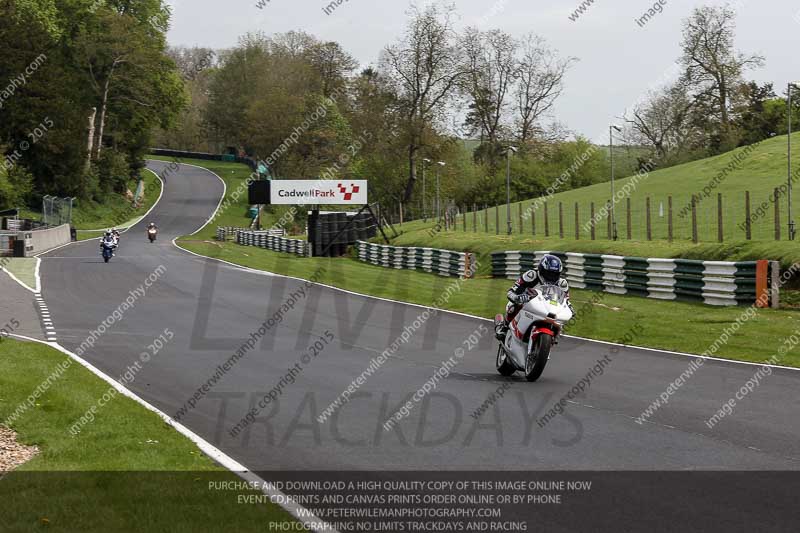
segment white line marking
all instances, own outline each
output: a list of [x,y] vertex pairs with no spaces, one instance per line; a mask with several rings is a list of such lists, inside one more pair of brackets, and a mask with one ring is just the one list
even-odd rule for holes
[[[14,334],[9,334],[12,337],[49,346],[63,353],[71,358],[111,386],[121,394],[135,401],[150,411],[158,415],[162,420],[191,441],[208,456],[230,471],[246,481],[257,483],[264,488],[262,492],[266,495],[275,497],[274,500],[287,502],[279,505],[293,516],[300,522],[314,522],[322,524],[324,522],[296,503],[288,496],[277,490],[271,488],[270,484],[256,474],[248,470],[246,466],[238,462],[182,424],[176,421],[159,409],[146,401],[102,371],[77,355],[56,343],[47,342],[32,338]],[[321,528],[325,532],[339,533],[331,528]],[[302,508],[303,514],[299,513]]]
[[[725,363],[781,369],[785,370],[800,371],[800,368],[772,365],[712,357],[686,353],[617,343],[569,335],[563,337],[610,346],[616,346],[641,350],[662,354],[676,355],[696,359],[701,359]],[[461,312],[427,306],[364,294],[319,283],[312,284],[349,294],[387,302],[406,305],[423,309],[431,309],[446,313],[488,322],[494,323],[494,320]],[[177,237],[171,241],[178,249],[195,256],[216,261],[230,265],[238,269],[258,275],[280,277],[305,282],[310,282],[304,279],[250,268],[227,261],[198,254],[182,247],[176,243]],[[205,170],[215,176],[220,180],[227,191],[224,180],[220,176],[208,169],[194,165],[188,165]],[[224,193],[215,212],[206,224],[207,225],[212,221],[224,198]],[[191,234],[194,235],[203,229],[206,225]]]
[[[123,230],[121,233],[126,233],[141,222],[145,218],[149,215],[152,210],[158,205],[162,198],[164,193],[165,185],[164,181],[156,173],[149,169],[144,169],[156,175],[157,178],[161,181],[162,185],[159,197],[151,207],[141,218],[138,222]],[[51,249],[46,251],[41,252],[34,257],[38,257],[42,255],[53,252],[71,245],[88,243],[94,241],[94,239],[87,239],[87,240],[71,242]],[[91,259],[95,256],[84,258],[85,259]]]
[[35,294],[38,292],[36,289],[32,288],[18,278],[8,270],[4,267],[0,267],[0,270],[4,271],[8,275],[12,278],[12,280],[16,282],[20,285],[25,289]]
[[[227,193],[227,184],[221,177],[212,171],[203,167],[191,164],[181,162],[178,164],[188,166],[203,170],[213,175],[219,179],[223,186],[223,193],[214,212],[203,225],[192,233],[189,235],[195,235],[203,229],[215,219],[221,207]],[[145,162],[167,163],[166,161],[147,159],[145,159]]]
[[[563,337],[599,344],[648,351],[661,354],[668,354],[697,359],[702,359],[724,363],[763,367],[796,371],[800,371],[800,368],[782,366],[719,358],[653,348],[623,344],[565,334]],[[321,283],[312,283],[312,284],[353,295],[387,302],[406,305],[423,309],[429,309],[458,316],[494,323],[494,320],[461,312],[427,306],[364,294]],[[309,282],[309,280],[250,268],[227,261],[199,254],[186,249],[177,244],[176,239],[171,242],[180,250],[198,257],[212,260],[227,264],[243,271],[258,275],[278,277],[304,282]]]

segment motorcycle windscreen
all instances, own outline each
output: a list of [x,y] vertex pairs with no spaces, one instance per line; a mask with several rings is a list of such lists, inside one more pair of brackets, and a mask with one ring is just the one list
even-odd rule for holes
[[562,290],[559,286],[551,284],[543,284],[539,290],[544,299],[548,300],[555,305],[562,305],[566,300],[567,296],[566,292]]

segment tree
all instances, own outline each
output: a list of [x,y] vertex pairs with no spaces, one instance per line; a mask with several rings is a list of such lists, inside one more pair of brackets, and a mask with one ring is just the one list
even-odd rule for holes
[[742,75],[745,70],[763,65],[765,59],[758,55],[745,55],[734,49],[736,12],[730,7],[703,6],[695,9],[690,17],[684,21],[681,63],[685,70],[683,78],[696,97],[706,99],[710,110],[718,125],[715,134],[722,149],[729,147],[732,138],[730,113],[732,104],[731,99],[737,88],[742,82]]
[[481,153],[485,155],[491,174],[496,171],[502,148],[500,140],[508,136],[507,123],[508,96],[516,79],[517,71],[516,53],[518,44],[511,36],[498,30],[482,32],[474,28],[468,28],[459,42],[464,53],[464,67],[465,75],[461,83],[462,90],[469,98],[469,111],[465,123],[469,128],[471,133],[479,132],[482,145]]
[[409,168],[409,174],[403,197],[405,204],[411,200],[417,178],[416,170],[418,153],[426,144],[428,139],[435,131],[436,121],[443,115],[447,101],[451,98],[458,83],[464,75],[460,51],[456,46],[452,24],[452,8],[443,9],[433,3],[422,10],[415,6],[410,13],[411,18],[402,39],[398,43],[384,48],[381,59],[382,72],[391,82],[398,97],[398,105],[403,117],[403,124]]
[[329,97],[345,86],[347,77],[358,67],[358,62],[336,42],[326,42],[312,45],[309,54],[311,63],[317,71],[321,79],[323,96]]
[[519,62],[517,74],[518,80],[516,93],[518,121],[517,126],[517,138],[521,144],[529,143],[537,134],[543,133],[543,128],[538,124],[541,119],[552,107],[564,88],[563,82],[567,71],[577,59],[571,57],[559,58],[556,52],[547,46],[544,41],[533,34],[529,34],[524,38],[521,46],[522,56]]
[[629,126],[630,135],[627,140],[630,144],[648,146],[654,149],[659,160],[663,160],[667,155],[698,143],[699,134],[692,120],[692,114],[695,108],[695,101],[689,97],[683,84],[678,83],[650,92],[644,101],[635,105],[623,118]]
[[[118,134],[117,143],[122,138],[137,139],[136,133],[155,124],[166,126],[175,118],[183,104],[184,91],[174,65],[165,54],[166,49],[163,35],[153,33],[150,19],[144,24],[132,16],[127,6],[123,5],[116,10],[108,9],[99,9],[92,23],[88,24],[76,40],[75,44],[79,65],[85,69],[97,99],[97,110],[96,139],[88,144],[94,147],[94,153],[89,154],[89,160],[100,160],[110,118],[114,121],[114,133]],[[142,151],[139,142],[127,143],[132,155]],[[123,131],[131,127],[129,136]]]

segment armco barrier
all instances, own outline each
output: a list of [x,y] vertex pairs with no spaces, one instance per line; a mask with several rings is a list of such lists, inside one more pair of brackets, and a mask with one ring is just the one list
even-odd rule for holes
[[[590,254],[539,251],[535,252],[508,251],[492,253],[492,277],[515,279],[524,271],[534,268],[543,255],[550,253],[559,257],[564,262],[566,278],[571,287],[647,297],[656,299],[694,301],[716,306],[749,305],[757,301],[757,270],[763,270],[760,292],[765,293],[767,286],[767,262],[725,262],[673,259],[659,259]],[[777,303],[777,288],[772,288],[771,297]],[[778,268],[779,264],[770,262],[770,268]]]
[[358,240],[357,247],[359,260],[383,267],[399,269],[420,270],[446,276],[470,278],[474,276],[475,264],[474,254],[427,248],[413,247],[402,247],[374,244]]
[[308,242],[300,240],[283,238],[279,236],[271,235],[269,231],[243,231],[241,230],[236,232],[236,243],[245,246],[252,246],[285,253],[311,257],[311,248]]
[[[193,159],[213,161],[225,161],[227,156],[220,154],[216,154],[175,150],[156,148],[150,148],[150,154],[159,156],[189,159]],[[232,161],[247,165],[252,171],[256,171],[258,163],[255,159],[248,157],[243,157],[235,156]]]

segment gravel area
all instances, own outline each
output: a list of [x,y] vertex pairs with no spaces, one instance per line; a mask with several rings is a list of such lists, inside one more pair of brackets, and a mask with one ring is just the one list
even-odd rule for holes
[[0,426],[0,477],[5,472],[10,471],[28,461],[38,453],[38,448],[25,446],[17,442],[15,432],[3,426]]

